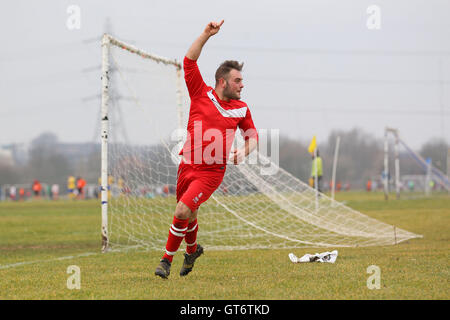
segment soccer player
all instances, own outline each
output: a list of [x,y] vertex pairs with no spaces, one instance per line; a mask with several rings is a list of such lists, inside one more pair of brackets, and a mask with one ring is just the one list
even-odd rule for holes
[[67,188],[69,199],[73,199],[75,195],[74,193],[75,191],[76,184],[76,180],[74,176],[69,176],[68,179],[67,184]]
[[[197,243],[197,234],[198,230],[197,217],[199,206],[208,199],[220,185],[224,176],[228,159],[234,164],[238,164],[257,147],[258,136],[247,104],[241,100],[241,91],[244,86],[241,72],[243,64],[234,61],[228,60],[221,64],[215,74],[215,88],[210,87],[205,84],[198,67],[197,62],[203,47],[210,37],[218,33],[224,21],[219,22],[210,22],[201,34],[190,47],[184,59],[185,80],[191,101],[188,125],[187,126],[188,136],[180,153],[182,159],[178,168],[178,174],[176,191],[177,203],[172,224],[170,228],[165,252],[155,272],[156,276],[168,278],[173,257],[184,239],[187,245],[183,265],[180,271],[180,276],[185,276],[192,271],[195,261],[203,252],[202,246]],[[245,139],[244,147],[230,152],[235,132],[238,126]]]
[[78,177],[76,181],[76,185],[78,192],[77,199],[84,199],[85,197],[84,188],[86,184],[86,182],[83,178],[79,177]]
[[42,189],[42,185],[41,184],[38,180],[34,180],[33,185],[32,183],[32,188],[34,196],[35,199],[40,198],[40,193]]

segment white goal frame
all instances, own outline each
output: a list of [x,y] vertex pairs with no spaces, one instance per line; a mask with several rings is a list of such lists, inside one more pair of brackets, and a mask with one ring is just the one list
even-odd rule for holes
[[174,66],[176,72],[177,100],[177,104],[178,128],[181,128],[183,120],[182,99],[182,83],[181,79],[182,75],[181,71],[182,67],[181,63],[175,59],[171,59],[146,52],[131,45],[119,40],[108,34],[104,34],[102,38],[102,73],[101,77],[102,83],[101,106],[101,185],[100,189],[101,193],[101,204],[102,222],[101,226],[102,246],[102,252],[106,252],[109,248],[108,225],[108,137],[109,131],[108,104],[110,96],[109,93],[109,87],[110,81],[109,77],[110,69],[110,46],[115,46],[138,55],[143,58],[152,60],[156,62]]
[[[287,248],[303,246],[318,247],[345,247],[383,245],[390,245],[421,236],[371,218],[322,194],[319,201],[316,196],[317,192],[305,183],[286,171],[258,151],[259,163],[253,164],[244,162],[239,165],[229,167],[223,181],[226,188],[218,189],[202,212],[207,219],[203,233],[203,243],[211,250],[221,250],[275,248]],[[174,68],[176,75],[175,83],[171,90],[176,98],[176,115],[170,115],[170,126],[183,130],[184,99],[185,97],[182,76],[182,64],[175,60],[148,53],[117,39],[106,33],[102,39],[101,167],[101,222],[102,252],[106,252],[117,247],[153,249],[162,249],[158,225],[167,223],[166,219],[153,220],[152,209],[158,209],[158,217],[164,217],[164,210],[168,208],[166,204],[144,206],[138,205],[137,220],[133,220],[129,213],[137,213],[129,209],[117,211],[120,206],[113,198],[113,186],[109,185],[109,173],[115,170],[116,164],[113,159],[116,145],[109,129],[111,125],[114,131],[113,110],[108,108],[109,102],[113,106],[114,91],[110,87],[114,68],[110,68],[110,62],[116,67],[136,103],[145,113],[145,108],[137,94],[119,68],[113,51],[122,50],[148,62],[161,63]],[[277,170],[269,175],[262,174],[266,165],[275,166]],[[126,226],[134,222],[133,227],[128,230],[115,223],[116,216]],[[163,142],[167,155],[174,156],[174,150],[169,150],[169,146]],[[165,176],[175,178],[175,168],[171,163],[172,173],[167,172]],[[269,220],[261,222],[261,212],[267,212]],[[158,238],[148,238],[148,233],[153,231]],[[131,169],[139,170],[131,160]],[[118,227],[118,232],[112,231],[114,226]],[[162,163],[167,167],[167,157]],[[126,239],[120,239],[121,231]],[[108,152],[108,142],[110,138],[111,144]],[[157,182],[162,181],[158,175]],[[171,121],[175,117],[179,121]],[[245,197],[251,200],[246,202]]]

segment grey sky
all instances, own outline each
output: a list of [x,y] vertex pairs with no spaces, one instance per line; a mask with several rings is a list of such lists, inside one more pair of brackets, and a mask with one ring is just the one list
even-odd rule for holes
[[[84,97],[100,94],[100,72],[82,72],[86,68],[100,66],[100,42],[82,42],[99,36],[104,32],[106,17],[110,18],[114,34],[119,38],[132,41],[137,46],[154,53],[181,60],[189,46],[210,20],[226,19],[219,34],[208,42],[198,62],[207,84],[213,85],[213,75],[218,64],[227,58],[244,61],[244,88],[242,99],[249,104],[257,128],[278,128],[282,134],[308,141],[316,134],[319,142],[324,141],[332,129],[350,129],[357,126],[381,138],[385,126],[397,127],[405,141],[414,148],[433,138],[450,139],[450,1],[443,0],[419,1],[367,1],[363,0],[341,1],[142,1],[2,1],[0,12],[1,51],[0,56],[0,145],[15,142],[28,142],[43,131],[53,131],[63,142],[93,142],[100,100],[82,101]],[[66,27],[67,7],[73,3],[81,8],[81,30],[71,30]],[[381,8],[381,30],[369,30],[365,24],[369,16],[365,10],[374,3]]]

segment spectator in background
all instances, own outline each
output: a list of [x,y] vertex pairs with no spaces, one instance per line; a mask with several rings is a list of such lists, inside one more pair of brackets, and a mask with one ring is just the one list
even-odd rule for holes
[[21,201],[25,200],[25,195],[26,197],[25,193],[25,189],[24,188],[20,188],[19,191],[19,200]]
[[41,193],[42,187],[41,183],[37,180],[34,180],[32,187],[34,198],[39,198]]
[[169,187],[167,184],[163,186],[163,192],[165,197],[167,197],[169,193]]
[[372,180],[370,179],[369,178],[366,185],[366,189],[369,193],[372,189]]
[[9,195],[11,200],[14,201],[16,200],[16,190],[17,190],[15,186],[11,186],[9,190]]
[[53,201],[54,200],[58,200],[59,196],[59,185],[57,184],[53,184],[51,188],[51,193]]
[[48,196],[51,200],[53,199],[53,195],[51,189],[51,185],[49,184],[47,185],[46,186],[46,192],[47,198]]
[[376,191],[378,187],[378,184],[376,180],[373,180],[372,185],[372,189],[370,190],[375,190]]
[[124,180],[120,177],[119,177],[117,182],[117,186],[121,194],[124,193]]
[[312,167],[310,179],[312,179],[313,185],[314,189],[315,188],[316,178],[317,176],[317,188],[318,192],[322,192],[321,184],[322,184],[323,169],[322,164],[322,160],[319,154],[319,150],[316,150],[316,154],[312,154]]

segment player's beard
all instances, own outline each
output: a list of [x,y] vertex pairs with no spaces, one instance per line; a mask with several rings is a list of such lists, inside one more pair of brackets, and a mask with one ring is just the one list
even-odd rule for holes
[[230,99],[236,100],[240,100],[240,95],[239,95],[231,90],[231,88],[228,82],[226,82],[226,87],[224,88],[223,95],[226,98],[232,100]]

